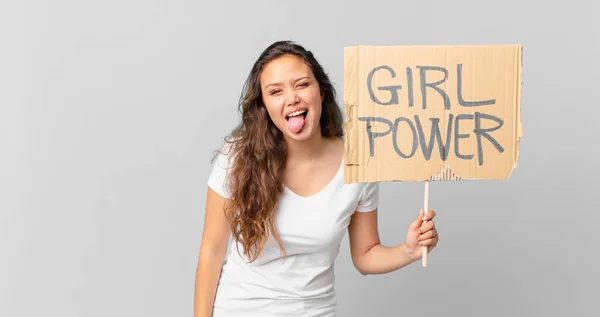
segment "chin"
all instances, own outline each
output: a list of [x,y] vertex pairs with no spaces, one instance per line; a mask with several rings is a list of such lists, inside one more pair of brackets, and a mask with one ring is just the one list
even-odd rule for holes
[[315,133],[307,133],[303,132],[295,134],[288,131],[286,135],[288,139],[298,142],[301,142],[308,141],[313,138],[314,134]]

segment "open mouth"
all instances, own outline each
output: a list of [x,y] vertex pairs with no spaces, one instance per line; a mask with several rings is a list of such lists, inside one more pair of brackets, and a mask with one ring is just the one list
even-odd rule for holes
[[286,118],[286,120],[290,121],[290,118],[295,117],[302,116],[304,120],[305,119],[308,111],[306,110],[299,110],[289,114]]
[[301,109],[289,114],[286,118],[287,122],[287,128],[290,132],[295,134],[300,133],[303,129],[305,125],[306,121],[306,116],[308,111],[305,109]]

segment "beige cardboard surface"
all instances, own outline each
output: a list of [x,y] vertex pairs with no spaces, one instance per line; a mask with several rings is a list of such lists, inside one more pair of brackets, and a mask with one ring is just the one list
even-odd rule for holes
[[345,182],[407,181],[485,179],[507,179],[517,164],[519,139],[523,135],[520,121],[522,46],[510,45],[466,46],[360,46],[346,47],[344,53],[344,105],[346,117],[345,165],[344,170]]

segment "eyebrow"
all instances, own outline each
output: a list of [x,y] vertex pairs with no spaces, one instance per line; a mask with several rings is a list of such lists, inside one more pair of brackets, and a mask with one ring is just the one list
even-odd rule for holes
[[[277,82],[275,83],[271,83],[265,86],[265,89],[269,87],[270,86],[281,85],[281,82]],[[298,79],[294,80],[294,83],[304,79],[308,79],[311,77],[307,76],[303,76],[305,77],[296,78]]]

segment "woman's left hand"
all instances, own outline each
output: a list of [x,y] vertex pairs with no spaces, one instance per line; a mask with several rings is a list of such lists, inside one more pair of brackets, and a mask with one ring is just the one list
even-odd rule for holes
[[423,246],[427,246],[427,253],[431,252],[436,246],[439,240],[439,236],[433,220],[436,214],[435,211],[431,210],[425,215],[422,209],[419,215],[409,227],[405,242],[406,246],[407,255],[414,260],[419,260],[422,256],[422,252]]

